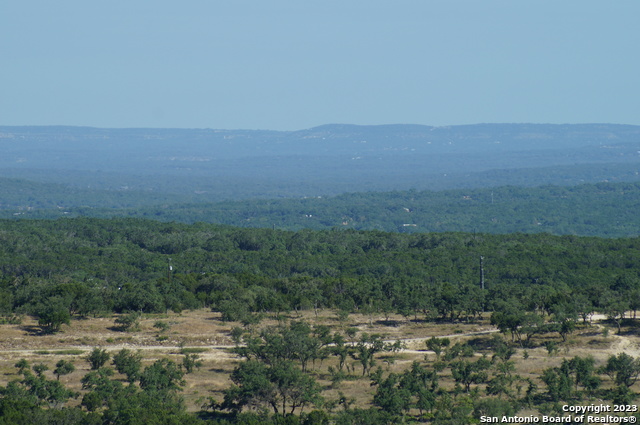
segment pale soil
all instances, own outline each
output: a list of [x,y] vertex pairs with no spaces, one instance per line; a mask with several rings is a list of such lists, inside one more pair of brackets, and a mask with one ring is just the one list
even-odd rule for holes
[[[229,350],[235,346],[229,334],[236,324],[220,322],[218,314],[205,310],[149,316],[141,320],[139,332],[121,332],[113,329],[114,317],[71,321],[71,326],[63,326],[62,331],[53,335],[40,335],[37,323],[26,317],[21,325],[0,325],[0,385],[4,386],[11,380],[19,378],[14,365],[21,357],[33,364],[42,362],[49,366],[49,376],[60,358],[73,361],[77,370],[70,375],[61,377],[61,381],[75,390],[80,390],[80,379],[90,370],[85,356],[95,347],[102,347],[113,354],[123,348],[141,351],[146,365],[164,356],[181,363],[182,356],[180,352],[182,348],[201,348],[198,354],[204,365],[194,373],[185,376],[184,396],[191,411],[199,409],[206,397],[213,396],[220,400],[220,392],[230,384],[229,374],[240,359]],[[388,356],[381,356],[378,365],[389,371],[400,372],[414,361],[434,360],[433,353],[426,349],[425,341],[433,336],[450,338],[452,341],[489,338],[498,331],[485,320],[477,323],[429,323],[415,322],[393,315],[389,321],[352,314],[347,323],[339,322],[331,311],[324,311],[316,318],[312,312],[290,317],[291,321],[305,319],[312,324],[327,324],[336,330],[354,327],[361,332],[381,334],[389,343],[401,339],[407,347],[392,359]],[[615,336],[615,329],[602,322],[603,317],[593,316],[593,326],[578,329],[560,349],[558,354],[550,357],[543,346],[527,350],[528,358],[524,356],[524,350],[520,348],[514,358],[517,372],[524,377],[538,378],[545,368],[559,365],[564,357],[592,355],[600,365],[612,354],[624,353],[640,357],[640,337],[631,331]],[[326,369],[335,362],[332,358],[314,368],[314,375],[325,388],[323,395],[327,400],[336,399],[339,391],[356,400],[356,405],[367,405],[375,389],[361,379],[342,381],[337,388],[332,387]],[[160,332],[152,326],[158,319],[171,325],[167,331]],[[277,324],[276,320],[272,318],[263,320],[260,326]],[[82,350],[82,354],[61,354],[60,350]],[[355,376],[362,370],[350,360]],[[605,326],[609,326],[609,335],[605,338],[602,333]],[[547,339],[559,341],[558,335],[550,335]]]

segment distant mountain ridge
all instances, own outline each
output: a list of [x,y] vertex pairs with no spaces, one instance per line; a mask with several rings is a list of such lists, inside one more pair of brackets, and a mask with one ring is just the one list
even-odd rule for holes
[[[105,129],[86,127],[0,127],[0,177],[59,184],[91,190],[130,191],[178,196],[189,201],[336,195],[347,192],[405,190],[411,189],[428,190],[513,184],[528,186],[543,184],[573,184],[622,179],[633,180],[640,163],[640,126],[609,124],[483,124],[441,127],[401,124],[372,126],[330,124],[297,131],[189,129]],[[545,170],[563,170],[547,174]]]
[[[88,153],[97,152],[103,153],[108,147],[132,151],[142,147],[158,149],[158,154],[176,153],[175,148],[183,149],[185,156],[196,155],[219,156],[227,158],[266,156],[321,154],[328,149],[354,154],[367,151],[417,149],[430,153],[455,153],[462,149],[469,150],[492,149],[497,151],[518,150],[572,148],[621,144],[640,141],[640,126],[612,124],[482,124],[438,127],[406,124],[366,126],[346,124],[328,124],[309,129],[294,131],[192,129],[106,129],[86,127],[0,127],[0,145],[8,155],[0,159],[3,166],[11,162],[11,155],[23,154],[28,148],[23,143],[49,150],[56,144],[55,150],[59,152],[83,151]],[[143,154],[154,155],[152,150]],[[11,143],[20,141],[20,146]]]

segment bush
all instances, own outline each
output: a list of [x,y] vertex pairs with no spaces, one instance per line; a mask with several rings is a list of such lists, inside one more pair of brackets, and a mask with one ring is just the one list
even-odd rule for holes
[[142,357],[139,353],[135,353],[123,347],[113,358],[113,363],[119,373],[126,374],[128,382],[132,383],[139,379],[142,366]]
[[198,370],[202,366],[203,362],[200,358],[198,354],[186,354],[180,367],[183,368],[187,374],[192,373],[196,367]]
[[133,331],[139,331],[139,321],[141,317],[141,314],[137,312],[132,312],[127,314],[120,316],[114,322],[118,330],[126,332]]
[[160,332],[167,331],[170,327],[169,323],[168,323],[164,321],[159,321],[159,320],[154,323],[153,327],[159,330]]
[[69,325],[71,317],[68,307],[65,306],[62,300],[58,297],[54,297],[49,299],[46,304],[39,304],[36,308],[34,312],[38,319],[38,324],[42,327],[44,332],[49,333],[53,333],[58,332],[63,324]]
[[97,370],[106,364],[110,358],[110,354],[104,349],[96,348],[88,355],[87,359],[91,366],[91,370]]

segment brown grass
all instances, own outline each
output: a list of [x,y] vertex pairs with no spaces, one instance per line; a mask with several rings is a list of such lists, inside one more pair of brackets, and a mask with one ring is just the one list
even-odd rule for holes
[[[134,332],[120,332],[113,329],[114,317],[74,319],[70,326],[63,326],[62,331],[53,335],[41,335],[36,322],[27,316],[21,325],[0,325],[0,385],[5,385],[11,380],[19,378],[13,365],[23,357],[33,364],[42,362],[49,366],[48,376],[52,377],[56,362],[62,358],[73,361],[76,367],[76,372],[60,378],[64,384],[77,391],[81,389],[80,380],[90,369],[85,355],[95,347],[102,347],[113,353],[125,347],[142,353],[145,365],[165,356],[179,363],[182,357],[180,350],[184,347],[196,347],[209,348],[198,353],[204,364],[199,370],[185,376],[184,396],[191,410],[198,410],[205,399],[210,396],[222,400],[222,390],[230,385],[229,374],[239,360],[227,349],[233,345],[230,333],[233,327],[242,325],[222,322],[219,315],[205,309],[174,314],[144,316],[140,322],[139,330]],[[340,322],[333,311],[321,311],[317,318],[312,312],[286,316],[285,320],[305,320],[313,324],[326,324],[339,331],[353,326],[362,332],[383,334],[386,340],[406,340],[407,350],[391,358],[378,357],[377,365],[389,372],[401,372],[414,361],[431,363],[435,358],[434,354],[426,351],[425,339],[434,336],[448,336],[452,339],[472,341],[477,347],[486,346],[493,335],[485,333],[492,330],[486,318],[475,323],[441,323],[413,321],[393,314],[386,323],[382,317],[350,315],[346,322]],[[519,375],[537,380],[544,369],[559,365],[563,358],[591,355],[601,365],[609,355],[623,352],[640,357],[637,332],[624,332],[618,337],[611,328],[607,337],[602,336],[602,325],[580,328],[560,348],[556,355],[550,357],[542,343],[546,340],[561,341],[557,335],[551,335],[533,341],[535,347],[526,349],[529,358],[524,358],[525,349],[519,348],[513,358]],[[328,370],[329,366],[337,367],[335,359],[330,358],[315,367],[312,372],[324,388],[323,395],[326,400],[336,400],[340,392],[354,400],[356,405],[364,407],[370,403],[376,387],[371,387],[369,378],[361,377],[361,366],[354,365],[353,377],[332,386]],[[171,328],[161,332],[152,325],[159,320],[169,323]],[[268,316],[258,326],[270,326],[278,323],[276,316]],[[453,386],[452,380],[444,371],[440,384],[445,387]],[[65,354],[55,350],[83,350],[83,354]],[[37,353],[45,349],[49,354]]]

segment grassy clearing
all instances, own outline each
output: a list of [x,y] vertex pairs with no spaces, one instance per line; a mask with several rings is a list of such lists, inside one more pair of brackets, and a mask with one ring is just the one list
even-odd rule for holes
[[[36,333],[37,323],[27,316],[20,324],[0,324],[0,385],[6,385],[9,381],[17,378],[15,364],[20,358],[25,358],[32,364],[43,363],[49,366],[49,375],[58,360],[71,357],[77,371],[61,379],[65,384],[77,391],[81,390],[80,380],[90,369],[85,355],[94,347],[104,348],[112,354],[123,348],[140,351],[147,366],[159,358],[168,358],[180,364],[186,354],[196,354],[203,363],[202,367],[185,376],[184,396],[190,410],[199,410],[209,396],[222,401],[222,391],[230,385],[229,375],[240,359],[229,350],[233,347],[232,330],[242,324],[221,322],[219,314],[204,310],[162,315],[145,315],[140,320],[139,331],[123,333],[113,330],[114,318],[106,317],[75,320],[55,336]],[[389,321],[353,313],[345,320],[337,320],[335,312],[322,310],[317,316],[311,312],[292,315],[269,315],[257,327],[276,325],[284,320],[306,320],[312,325],[326,325],[346,335],[348,329],[354,329],[359,333],[382,334],[387,341],[405,340],[406,349],[396,354],[385,353],[378,356],[376,367],[380,367],[387,373],[400,373],[416,360],[430,367],[435,360],[435,355],[426,349],[425,338],[448,336],[453,342],[466,341],[476,349],[478,356],[489,351],[495,331],[488,323],[488,316],[474,323],[423,322],[392,315]],[[551,355],[544,346],[545,341],[560,341],[556,335],[546,335],[533,341],[533,346],[529,348],[516,347],[516,353],[513,357],[517,375],[535,380],[542,386],[539,377],[545,369],[560,365],[562,359],[577,356],[593,356],[600,365],[608,355],[623,352],[640,357],[640,340],[635,323],[630,322],[618,336],[613,327],[606,323],[590,326],[581,326]],[[337,380],[329,368],[338,369],[337,358],[331,357],[309,366],[310,372],[322,387],[325,400],[330,403],[344,396],[354,406],[369,407],[375,390],[367,376],[362,376],[362,367],[350,357],[346,363],[344,376]],[[171,323],[170,330],[162,335],[167,337],[158,340],[158,329],[154,325],[159,317]],[[444,388],[454,388],[452,376],[444,374],[439,383]]]

